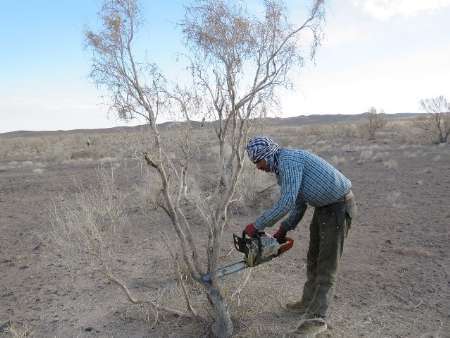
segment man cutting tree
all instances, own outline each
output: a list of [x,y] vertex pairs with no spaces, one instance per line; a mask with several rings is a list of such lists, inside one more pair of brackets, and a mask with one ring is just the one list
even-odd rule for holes
[[[326,329],[326,321],[327,311],[331,301],[336,278],[339,260],[342,254],[344,242],[356,210],[350,180],[330,164],[318,156],[304,150],[282,148],[269,137],[254,137],[247,143],[247,153],[250,159],[258,169],[275,174],[281,189],[281,196],[274,206],[263,213],[255,222],[246,226],[244,232],[251,237],[255,237],[267,227],[271,227],[289,213],[273,236],[281,243],[285,243],[287,232],[296,228],[303,216],[308,205],[315,208],[310,227],[310,240],[307,258],[307,277],[300,300],[286,305],[287,309],[301,314],[304,319],[315,321],[315,327]],[[306,321],[297,329],[307,331],[311,321]]]

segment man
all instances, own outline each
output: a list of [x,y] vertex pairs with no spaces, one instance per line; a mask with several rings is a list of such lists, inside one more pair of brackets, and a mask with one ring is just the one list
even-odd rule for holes
[[333,293],[339,260],[342,254],[343,246],[355,212],[355,205],[350,180],[330,164],[320,157],[303,150],[282,148],[271,139],[267,137],[254,137],[247,143],[247,153],[250,159],[258,169],[276,174],[277,180],[281,188],[281,197],[272,208],[266,211],[252,224],[247,225],[244,230],[250,237],[254,237],[258,232],[272,226],[289,213],[288,217],[282,221],[274,236],[280,243],[284,242],[288,231],[295,229],[302,218],[308,205],[315,207],[312,221],[310,225],[310,240],[307,258],[307,280],[300,300],[286,305],[287,309],[303,315],[303,319],[318,319],[326,329],[325,320]]

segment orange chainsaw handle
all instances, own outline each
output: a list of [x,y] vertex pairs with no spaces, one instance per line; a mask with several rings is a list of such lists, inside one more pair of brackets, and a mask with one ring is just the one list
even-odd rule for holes
[[294,240],[288,237],[286,237],[286,242],[282,244],[278,250],[278,255],[280,255],[289,250],[293,247],[294,241]]

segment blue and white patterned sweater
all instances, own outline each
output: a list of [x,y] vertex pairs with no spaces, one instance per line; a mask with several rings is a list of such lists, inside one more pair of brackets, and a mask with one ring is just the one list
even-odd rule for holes
[[281,194],[280,198],[272,208],[266,211],[256,220],[255,225],[257,229],[262,230],[273,225],[290,212],[289,216],[282,222],[282,226],[287,230],[291,230],[295,228],[301,219],[308,205],[316,207],[324,206],[332,203],[343,197],[351,189],[351,181],[330,164],[318,156],[302,150],[282,148],[276,152],[277,174],[277,181],[281,188]]

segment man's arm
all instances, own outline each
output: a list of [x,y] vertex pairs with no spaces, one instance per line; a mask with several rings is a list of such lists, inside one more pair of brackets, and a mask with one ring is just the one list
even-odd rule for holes
[[289,215],[285,220],[281,222],[281,229],[282,229],[286,232],[292,230],[294,230],[303,217],[305,212],[307,208],[307,205],[303,200],[299,194],[296,201],[295,206],[292,210]]
[[262,230],[266,227],[272,226],[282,218],[290,211],[294,209],[301,184],[302,178],[302,167],[297,164],[287,163],[288,164],[281,165],[279,169],[279,180],[281,188],[281,194],[280,198],[272,208],[264,212],[255,222],[255,226],[258,230]]

